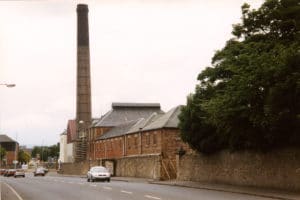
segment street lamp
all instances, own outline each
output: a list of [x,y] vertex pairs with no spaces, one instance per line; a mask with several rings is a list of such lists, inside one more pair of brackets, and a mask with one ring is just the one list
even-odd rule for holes
[[4,84],[0,84],[1,85],[3,85],[7,87],[11,88],[16,86],[16,84],[8,84],[2,83]]

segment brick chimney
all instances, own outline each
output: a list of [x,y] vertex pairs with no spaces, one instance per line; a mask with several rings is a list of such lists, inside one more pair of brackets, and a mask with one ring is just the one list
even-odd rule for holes
[[91,92],[90,69],[90,61],[89,38],[88,15],[88,6],[84,4],[78,4],[77,7],[77,96],[76,101],[77,99],[76,106],[77,104],[76,111],[76,123],[78,130],[87,128],[91,123]]

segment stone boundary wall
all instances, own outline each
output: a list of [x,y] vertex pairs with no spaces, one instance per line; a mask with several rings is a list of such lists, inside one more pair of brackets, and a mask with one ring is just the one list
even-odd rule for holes
[[[101,160],[92,162],[86,161],[78,163],[61,163],[61,170],[59,173],[67,175],[86,175],[88,170],[90,166],[94,166],[101,165],[108,167],[113,173],[114,176],[129,177],[136,177],[153,179],[157,180],[161,179],[162,170],[161,163],[161,154],[154,154],[150,155],[133,156],[110,160]],[[110,169],[111,166],[107,166],[108,163],[112,163],[110,162],[113,161],[114,169]]]
[[89,169],[90,165],[93,166],[94,166],[97,164],[93,162],[89,163],[88,161],[83,161],[85,162],[73,163],[62,163],[61,166],[61,171],[59,171],[59,173],[69,175],[86,175]]
[[279,150],[268,153],[246,152],[232,153],[225,151],[212,155],[208,156],[201,154],[195,154],[185,155],[181,157],[177,156],[177,179],[187,181],[196,181],[214,183],[220,183],[236,185],[249,186],[298,191],[300,190],[300,149],[289,149]]
[[115,168],[116,176],[133,177],[137,177],[153,179],[157,180],[161,178],[161,156],[159,155],[146,155],[144,156],[138,156],[126,157],[118,159],[116,159],[116,164]]

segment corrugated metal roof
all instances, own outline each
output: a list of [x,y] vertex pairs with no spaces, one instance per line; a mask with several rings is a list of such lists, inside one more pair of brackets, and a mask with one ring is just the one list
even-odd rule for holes
[[153,113],[146,119],[143,118],[141,119],[133,126],[131,128],[127,133],[128,134],[137,132],[145,130],[144,129],[144,127],[152,123],[160,117],[164,115],[164,113],[157,113],[155,112]]
[[143,128],[143,131],[150,130],[158,129],[163,128],[177,128],[178,126],[179,121],[178,117],[181,111],[181,106],[177,106],[158,118],[148,125]]
[[134,133],[152,130],[164,128],[177,128],[178,126],[179,121],[178,117],[181,111],[181,106],[177,106],[166,113],[165,114],[161,113],[153,113],[147,118],[141,118],[124,123],[117,126],[116,126],[106,133],[98,138],[96,139],[106,139]]
[[0,142],[16,142],[17,144],[17,142],[6,135],[2,134],[1,136],[0,134]]
[[162,113],[164,112],[160,109],[160,105],[155,103],[148,103],[150,104],[142,103],[113,103],[112,106],[112,110],[111,110],[104,115],[99,121],[99,122],[94,125],[94,127],[112,127],[117,126],[121,124],[142,118],[148,118],[153,112]]
[[93,118],[92,121],[91,125],[88,127],[93,127],[103,118]]
[[133,125],[137,123],[137,121],[140,121],[138,120],[133,120],[135,121],[131,121],[120,125],[113,128],[107,132],[103,135],[96,139],[105,139],[121,136],[125,134]]
[[160,109],[160,104],[158,103],[131,103],[113,102],[112,105],[113,110],[115,108],[123,108],[121,107],[130,108],[155,108]]

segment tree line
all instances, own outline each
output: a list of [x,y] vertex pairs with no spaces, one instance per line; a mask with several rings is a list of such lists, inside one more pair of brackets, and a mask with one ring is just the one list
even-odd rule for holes
[[257,9],[251,9],[250,4],[245,4],[241,7],[242,15],[241,22],[234,25],[232,31],[233,37],[227,41],[224,48],[216,52],[212,59],[212,64],[199,74],[195,92],[187,97],[187,105],[182,108],[179,125],[182,139],[194,149],[203,153],[213,153],[227,148],[232,151],[247,150],[269,151],[275,149],[290,146],[300,146],[300,7],[299,0],[267,0]]

